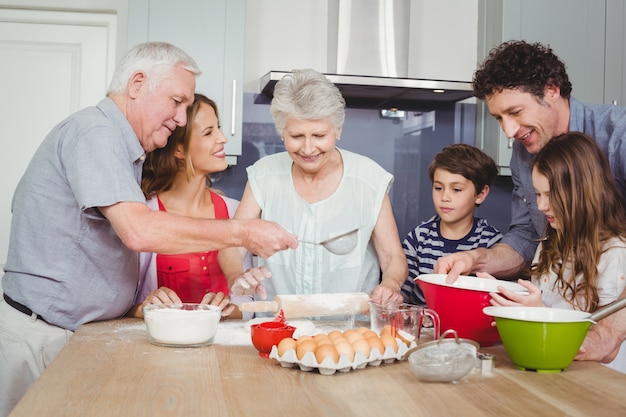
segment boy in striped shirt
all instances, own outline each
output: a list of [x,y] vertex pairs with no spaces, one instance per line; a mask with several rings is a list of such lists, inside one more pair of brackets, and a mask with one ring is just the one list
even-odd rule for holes
[[419,275],[433,273],[434,263],[439,257],[459,251],[491,247],[502,238],[502,234],[483,219],[474,217],[475,209],[484,202],[498,173],[494,160],[479,149],[466,144],[454,144],[446,147],[435,156],[428,169],[428,173],[432,184],[432,196],[436,215],[421,224],[408,234],[403,242],[403,246],[408,262],[409,275],[401,290],[405,302],[422,306],[426,306],[424,295],[415,280]]

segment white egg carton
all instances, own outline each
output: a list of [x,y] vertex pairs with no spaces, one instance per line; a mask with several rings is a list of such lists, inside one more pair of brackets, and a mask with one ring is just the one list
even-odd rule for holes
[[368,366],[378,366],[382,363],[386,364],[401,360],[409,349],[417,345],[413,341],[409,347],[401,339],[397,338],[398,350],[396,353],[391,346],[387,346],[382,354],[376,347],[371,350],[369,357],[367,357],[361,352],[356,352],[353,362],[349,360],[346,354],[340,355],[338,363],[334,363],[331,357],[326,357],[320,364],[316,358],[314,352],[308,352],[299,360],[294,349],[290,349],[284,352],[283,356],[278,355],[277,345],[273,345],[269,358],[277,360],[282,367],[289,368],[298,367],[302,371],[308,372],[317,369],[321,375],[332,375],[338,372],[348,372],[354,369],[362,369]]

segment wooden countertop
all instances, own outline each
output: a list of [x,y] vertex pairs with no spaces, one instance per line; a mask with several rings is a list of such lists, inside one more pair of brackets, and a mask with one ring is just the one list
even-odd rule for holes
[[315,372],[303,372],[295,368],[283,368],[275,360],[260,358],[252,345],[215,345],[199,348],[169,348],[153,346],[148,341],[142,321],[137,319],[122,319],[83,325],[9,416],[61,416],[266,416],[429,416],[593,416],[626,416],[626,376],[593,362],[574,362],[567,371],[556,374],[541,374],[516,370],[511,364],[502,346],[480,349],[496,355],[496,367],[490,378],[474,372],[457,383],[424,383],[416,379],[405,361],[325,376]]

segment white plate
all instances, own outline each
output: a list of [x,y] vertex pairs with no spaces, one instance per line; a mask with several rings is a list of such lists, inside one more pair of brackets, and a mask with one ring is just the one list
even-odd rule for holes
[[542,307],[514,306],[490,306],[484,308],[483,311],[486,315],[497,317],[519,320],[524,321],[540,322],[563,323],[589,321],[590,313],[582,311]]
[[457,280],[453,283],[446,283],[446,274],[423,274],[414,279],[434,284],[448,287],[487,292],[498,292],[497,286],[501,286],[512,291],[523,294],[528,294],[528,291],[522,286],[515,282],[495,279],[474,277],[475,276],[459,276]]

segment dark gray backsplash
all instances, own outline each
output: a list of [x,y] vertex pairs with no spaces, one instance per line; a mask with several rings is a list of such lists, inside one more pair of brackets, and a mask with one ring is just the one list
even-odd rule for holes
[[[448,144],[457,143],[474,144],[475,104],[457,104],[448,109],[415,116],[411,113],[411,122],[379,118],[379,110],[347,108],[346,119],[338,147],[365,155],[376,161],[395,177],[390,195],[401,239],[421,222],[435,214],[431,194],[431,184],[426,170],[435,154]],[[242,155],[237,164],[214,176],[214,186],[230,197],[240,199],[247,179],[245,169],[262,156],[285,150],[284,146],[273,125],[268,104],[255,104],[255,94],[244,94]],[[486,218],[490,224],[505,232],[509,228],[512,184],[510,177],[499,176],[486,201],[477,211],[477,216]]]

